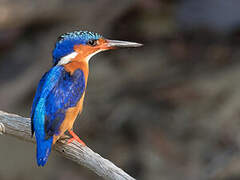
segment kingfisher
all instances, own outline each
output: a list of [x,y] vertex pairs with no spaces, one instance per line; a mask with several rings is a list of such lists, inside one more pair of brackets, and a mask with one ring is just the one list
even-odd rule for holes
[[139,43],[125,41],[111,40],[105,38],[99,34],[87,31],[75,31],[63,34],[59,37],[52,52],[53,64],[52,68],[44,74],[39,83],[36,92],[33,102],[31,112],[31,128],[32,136],[35,134],[37,148],[36,149],[37,166],[44,166],[46,163],[50,154],[52,147],[60,137],[64,136],[65,132],[69,132],[72,137],[68,140],[68,144],[74,140],[85,146],[85,143],[73,132],[73,125],[78,114],[82,112],[85,93],[87,85],[89,70],[89,61],[92,56],[102,51],[124,47],[139,47],[143,45]]

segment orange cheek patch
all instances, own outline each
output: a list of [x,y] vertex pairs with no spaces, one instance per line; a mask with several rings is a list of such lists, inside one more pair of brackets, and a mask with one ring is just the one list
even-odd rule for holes
[[105,39],[101,38],[98,40],[97,41],[99,46],[104,45],[102,44],[107,44],[107,41]]
[[98,41],[98,45],[99,49],[105,50],[114,49],[113,47],[109,47],[107,42],[108,41],[102,38],[101,37]]
[[78,61],[85,60],[88,56],[101,49],[102,49],[99,45],[93,46],[94,47],[87,45],[75,45],[74,47],[74,51],[78,53],[78,55],[73,59],[77,59]]
[[107,40],[106,40],[102,38],[101,37],[98,41],[97,39],[97,44],[96,46],[84,45],[81,44],[77,45],[74,46],[74,51],[78,53],[78,54],[72,61],[76,60],[77,61],[83,61],[90,55],[96,52],[97,51],[101,50],[105,50],[114,49],[114,47],[109,47],[108,44]]
[[86,45],[75,45],[74,47],[74,51],[75,51],[80,54],[77,56],[81,56],[77,58],[81,58],[83,59],[87,57],[89,55],[95,52],[96,50],[96,49],[90,46]]

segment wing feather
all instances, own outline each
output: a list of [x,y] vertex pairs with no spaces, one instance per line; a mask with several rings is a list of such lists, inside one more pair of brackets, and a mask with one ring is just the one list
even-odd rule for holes
[[64,71],[57,84],[56,85],[51,91],[46,98],[46,102],[45,104],[46,108],[45,125],[45,131],[48,137],[49,137],[60,132],[58,132],[60,126],[65,118],[65,116],[67,109],[71,107],[75,107],[82,96],[85,89],[85,80],[84,75],[82,70],[78,69],[71,76],[69,72]]
[[43,86],[49,73],[48,71],[47,73],[45,73],[43,77],[41,79],[38,85],[35,96],[33,102],[30,116],[31,118],[31,132],[33,137],[34,131],[34,127],[33,123],[34,125],[33,120],[34,114],[36,107],[37,103],[38,103],[41,96]]
[[44,135],[46,139],[58,133],[59,128],[65,117],[65,113],[69,107],[74,107],[82,96],[85,89],[85,81],[84,74],[82,70],[78,69],[72,75],[64,70],[64,66],[55,66],[48,72],[43,76],[39,83],[33,103],[32,108],[31,115],[32,135],[36,130],[36,133],[41,134],[40,136]]

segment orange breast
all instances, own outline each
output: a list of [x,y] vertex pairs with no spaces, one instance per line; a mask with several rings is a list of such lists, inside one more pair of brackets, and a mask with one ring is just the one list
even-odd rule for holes
[[[65,118],[63,122],[60,127],[59,131],[59,135],[54,135],[53,145],[65,132],[65,131],[70,130],[71,130],[73,126],[73,125],[78,114],[81,113],[83,107],[83,103],[85,94],[85,92],[84,92],[80,100],[75,107],[72,107],[70,108],[66,111]],[[87,85],[88,73],[88,63],[83,61],[72,61],[72,62],[65,65],[64,66],[65,70],[71,74],[73,74],[76,69],[80,69],[83,71],[85,78],[85,89]]]
[[75,71],[75,70],[80,69],[83,71],[85,78],[85,88],[87,84],[88,75],[89,71],[88,67],[88,63],[85,61],[78,61],[74,59],[73,58],[72,62],[69,63],[64,65],[64,69],[72,75]]

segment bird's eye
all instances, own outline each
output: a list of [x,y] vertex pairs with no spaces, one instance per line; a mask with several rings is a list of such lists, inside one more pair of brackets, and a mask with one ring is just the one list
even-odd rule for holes
[[87,44],[91,46],[96,46],[97,44],[97,40],[92,39],[88,41]]

